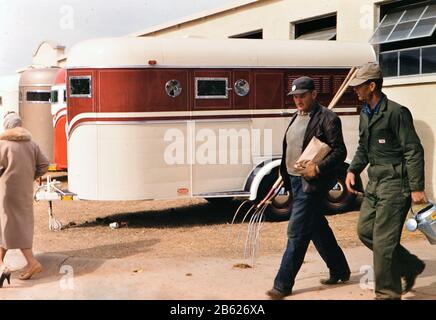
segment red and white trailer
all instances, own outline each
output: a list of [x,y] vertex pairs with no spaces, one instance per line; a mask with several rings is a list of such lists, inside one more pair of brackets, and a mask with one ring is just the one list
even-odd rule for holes
[[[91,40],[77,44],[69,51],[67,73],[68,147],[68,176],[69,188],[79,199],[94,200],[131,200],[188,197],[218,198],[245,197],[254,200],[261,195],[267,183],[275,181],[282,150],[282,139],[291,115],[295,110],[292,98],[287,95],[294,79],[305,74],[315,79],[320,103],[327,105],[342,83],[351,67],[376,60],[371,45],[330,41],[303,41],[224,39],[223,40],[145,38],[114,38]],[[352,91],[348,90],[334,109],[343,119],[344,135],[351,157],[357,145],[359,103]],[[286,201],[272,205],[276,214],[287,212],[292,198],[289,194]],[[332,203],[338,199],[343,199],[347,192],[342,185],[332,190]]]
[[67,139],[66,135],[67,129],[67,105],[66,82],[66,69],[59,69],[55,82],[51,89],[51,112],[53,119],[53,163],[50,168],[51,171],[63,171],[67,169]]

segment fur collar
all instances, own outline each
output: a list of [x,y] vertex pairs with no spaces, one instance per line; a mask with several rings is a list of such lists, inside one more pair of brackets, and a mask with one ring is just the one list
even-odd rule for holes
[[4,132],[0,134],[0,140],[13,141],[27,141],[31,140],[32,137],[29,131],[21,127],[16,127],[14,128],[5,130]]

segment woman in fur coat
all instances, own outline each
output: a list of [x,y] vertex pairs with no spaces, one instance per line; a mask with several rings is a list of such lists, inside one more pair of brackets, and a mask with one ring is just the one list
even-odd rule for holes
[[15,113],[8,113],[4,119],[4,126],[5,130],[0,136],[0,273],[0,288],[6,278],[10,284],[10,272],[4,264],[4,258],[8,249],[20,249],[28,263],[20,277],[21,281],[30,279],[33,275],[42,271],[42,266],[35,258],[32,252],[34,228],[33,203],[34,180],[47,172],[49,162],[36,143],[31,139],[31,135],[26,129],[22,128],[21,118]]

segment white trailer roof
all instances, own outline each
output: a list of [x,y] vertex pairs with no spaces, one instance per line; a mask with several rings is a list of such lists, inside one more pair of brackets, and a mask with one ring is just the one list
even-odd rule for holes
[[41,68],[31,69],[27,70],[21,74],[19,85],[22,86],[52,86],[55,82],[56,77],[60,69],[57,67],[50,68]]
[[376,59],[372,46],[368,44],[331,41],[237,39],[199,39],[193,38],[171,39],[148,37],[133,38],[127,37],[88,40],[77,44],[68,53],[67,68],[73,68],[90,67],[94,68],[117,67],[147,67],[150,60],[156,60],[156,67],[274,67],[321,68],[336,67],[342,67],[359,65]]

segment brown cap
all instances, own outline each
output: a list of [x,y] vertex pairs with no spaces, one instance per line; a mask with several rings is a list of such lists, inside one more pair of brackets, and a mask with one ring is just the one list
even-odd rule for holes
[[369,80],[378,79],[382,79],[382,73],[379,64],[371,62],[358,67],[358,70],[354,79],[350,81],[349,86],[357,86]]

